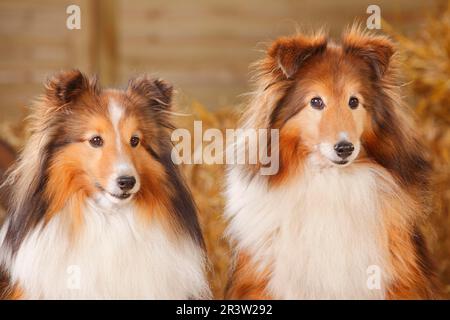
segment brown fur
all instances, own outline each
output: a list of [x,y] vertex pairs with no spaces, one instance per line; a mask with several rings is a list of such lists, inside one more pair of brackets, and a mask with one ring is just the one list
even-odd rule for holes
[[18,285],[11,285],[9,276],[7,272],[0,267],[0,300],[19,300],[23,295],[22,291]]
[[228,284],[225,295],[225,299],[242,300],[242,299],[249,300],[266,300],[271,299],[266,290],[268,278],[267,271],[263,272],[259,272],[255,271],[257,266],[251,261],[251,257],[242,252],[235,258],[235,265],[232,272],[231,280]]

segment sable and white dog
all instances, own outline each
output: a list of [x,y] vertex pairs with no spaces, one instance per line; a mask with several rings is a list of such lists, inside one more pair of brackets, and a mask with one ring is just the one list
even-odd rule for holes
[[235,247],[235,262],[226,297],[236,299],[266,298],[285,299],[369,299],[434,298],[437,291],[425,243],[418,226],[420,221],[427,213],[427,187],[430,168],[424,154],[424,150],[401,98],[394,44],[387,38],[362,32],[351,27],[343,36],[340,44],[329,41],[323,33],[280,38],[272,44],[265,58],[257,63],[256,89],[242,122],[242,128],[279,129],[279,172],[274,176],[260,176],[257,165],[235,166],[229,168],[226,187],[227,205],[225,215],[229,220],[228,235]]
[[60,73],[48,82],[45,95],[33,108],[31,119],[32,134],[8,180],[12,189],[12,198],[9,215],[0,232],[0,296],[9,299],[59,299],[63,298],[98,299],[134,298],[141,299],[195,299],[211,297],[206,277],[206,255],[193,200],[178,170],[171,161],[170,114],[172,87],[163,81],[151,79],[145,76],[131,80],[126,91],[101,89],[94,79],[89,79],[77,70]]

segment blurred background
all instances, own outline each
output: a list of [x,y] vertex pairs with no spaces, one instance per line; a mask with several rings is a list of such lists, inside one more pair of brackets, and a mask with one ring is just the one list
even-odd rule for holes
[[[395,1],[315,0],[242,1],[238,0],[171,0],[94,0],[68,1],[46,0],[0,0],[0,177],[15,158],[27,135],[23,121],[30,101],[43,92],[43,81],[54,72],[64,69],[77,68],[89,74],[98,74],[103,86],[124,86],[130,77],[145,71],[173,83],[177,89],[176,108],[190,115],[176,120],[178,125],[191,128],[193,119],[202,119],[204,127],[233,128],[244,101],[241,95],[250,90],[249,64],[260,58],[266,45],[279,36],[292,34],[299,30],[311,30],[325,26],[332,36],[339,36],[343,28],[358,19],[364,23],[369,16],[366,12],[368,5],[376,4],[381,8],[382,32],[389,34],[397,41],[404,58],[405,96],[420,120],[419,125],[431,150],[430,158],[434,166],[433,186],[435,207],[429,224],[424,225],[445,290],[450,294],[450,31],[450,1],[400,0]],[[221,297],[226,280],[229,261],[229,248],[222,234],[225,224],[221,217],[223,206],[222,190],[223,166],[191,165],[183,168],[199,207],[201,220],[212,265],[211,277],[216,299]],[[81,10],[81,30],[69,30],[66,26],[67,6],[77,4]],[[0,221],[6,204],[5,195],[0,193]]]

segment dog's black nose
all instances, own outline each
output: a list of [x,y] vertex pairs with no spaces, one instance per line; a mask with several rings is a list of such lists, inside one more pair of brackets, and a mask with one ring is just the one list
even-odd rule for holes
[[350,156],[354,150],[354,147],[352,143],[344,141],[341,141],[334,146],[334,150],[335,150],[337,155],[343,159],[344,159]]
[[122,176],[118,178],[117,179],[117,183],[119,187],[122,191],[128,191],[132,189],[135,185],[136,183],[136,181],[135,177],[131,176]]

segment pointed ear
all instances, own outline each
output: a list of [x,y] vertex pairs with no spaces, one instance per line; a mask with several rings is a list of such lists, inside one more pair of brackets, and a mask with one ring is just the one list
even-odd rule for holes
[[163,109],[169,109],[171,106],[173,91],[173,86],[170,84],[160,79],[154,79],[146,75],[144,75],[130,80],[128,85],[127,92],[135,95],[139,96],[144,99],[152,106],[157,106]]
[[54,103],[55,105],[60,106],[68,104],[76,100],[81,94],[83,92],[90,90],[96,91],[97,89],[96,81],[95,79],[91,82],[85,75],[78,70],[62,71],[49,79],[46,85],[46,98]]
[[293,37],[283,37],[274,42],[268,52],[269,56],[275,59],[276,64],[282,71],[286,78],[291,79],[298,70],[302,63],[314,55],[324,52],[327,46],[327,38],[322,34],[309,37],[301,35]]
[[345,53],[358,57],[365,61],[373,71],[376,78],[381,79],[388,69],[391,61],[391,58],[395,52],[395,45],[390,39],[384,36],[374,35],[361,31],[357,28],[353,27],[343,35],[342,40],[343,48]]

